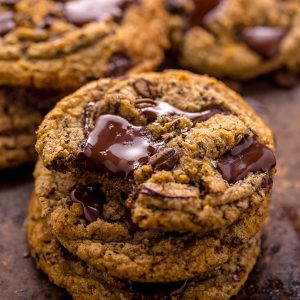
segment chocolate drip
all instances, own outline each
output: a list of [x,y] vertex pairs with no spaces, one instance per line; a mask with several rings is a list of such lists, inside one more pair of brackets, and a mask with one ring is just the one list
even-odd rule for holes
[[96,169],[100,169],[125,178],[135,169],[140,165],[147,162],[156,149],[151,133],[146,128],[139,126],[135,126],[131,124],[125,119],[119,116],[113,115],[102,115],[99,118],[93,131],[89,134],[84,151],[79,154],[79,157],[83,159],[88,167]]
[[185,290],[188,280],[184,280],[186,281],[171,282],[161,283],[151,283],[133,282],[129,282],[129,284],[134,291],[139,295],[134,298],[136,300],[171,300],[173,296],[179,295],[180,294]]
[[158,117],[166,115],[173,116],[183,116],[191,120],[194,124],[205,121],[216,114],[224,113],[226,112],[219,108],[213,108],[205,110],[201,112],[195,112],[195,113],[183,111],[171,105],[166,102],[146,100],[146,101],[141,100],[136,104],[144,104],[145,107],[139,108],[143,113],[149,122],[154,122]]
[[241,32],[241,39],[253,50],[260,54],[266,58],[272,58],[278,53],[280,44],[282,40],[285,36],[288,30],[282,28],[276,27],[270,27],[259,26],[246,28]]
[[16,27],[16,24],[14,18],[15,14],[11,11],[7,11],[9,12],[0,13],[0,36],[3,36],[12,30]]
[[216,166],[218,170],[222,175],[224,179],[230,183],[234,183],[245,178],[249,172],[266,172],[272,169],[276,164],[276,160],[274,155],[272,151],[257,141],[252,137],[246,137],[236,146],[227,153],[221,158],[216,161]]
[[95,186],[85,186],[81,187],[78,187],[74,189],[71,193],[71,198],[73,202],[76,202],[82,204],[85,219],[90,223],[95,221],[99,218],[103,218],[103,205],[106,201],[104,194],[101,191],[99,187]]
[[118,21],[122,19],[124,12],[129,5],[138,1],[134,0],[74,0],[65,4],[64,9],[67,20],[72,23],[79,26],[85,24],[89,22],[98,21],[102,21],[111,18],[111,17]]
[[194,0],[195,9],[194,10],[188,21],[190,27],[191,26],[204,25],[209,19],[209,15],[213,13],[218,8],[222,1],[223,0]]

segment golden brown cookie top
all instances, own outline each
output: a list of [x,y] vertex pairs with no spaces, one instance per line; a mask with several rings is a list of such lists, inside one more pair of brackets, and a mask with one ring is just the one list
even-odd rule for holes
[[163,56],[163,50],[167,45],[167,18],[159,0],[75,0],[69,1],[33,0],[7,1],[0,1],[0,83],[10,85],[33,86],[37,88],[58,89],[74,89],[93,79],[106,76],[118,76],[131,71],[151,70],[160,62]]
[[[158,228],[168,231],[178,231],[207,232],[231,224],[239,218],[240,214],[246,211],[253,199],[257,196],[256,205],[260,205],[270,190],[275,165],[274,148],[271,132],[268,128],[247,104],[235,93],[214,79],[181,71],[167,71],[163,73],[154,73],[135,75],[124,78],[100,80],[90,84],[60,102],[48,115],[40,127],[36,148],[45,166],[56,171],[70,171],[79,176],[92,176],[97,178],[100,183],[105,179],[107,191],[114,188],[125,195],[126,205],[131,208],[133,219],[141,228]],[[232,210],[232,216],[228,219],[227,209]],[[233,203],[241,208],[233,208]]]

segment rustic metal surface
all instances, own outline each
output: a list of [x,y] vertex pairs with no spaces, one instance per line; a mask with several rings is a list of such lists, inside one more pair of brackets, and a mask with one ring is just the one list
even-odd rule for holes
[[[276,136],[278,151],[278,173],[275,183],[269,223],[265,226],[261,258],[244,289],[237,298],[242,299],[276,300],[287,299],[300,299],[300,163],[300,141],[299,137],[300,129],[300,86],[290,90],[282,90],[272,87],[266,82],[256,82],[247,85],[244,94],[260,102],[252,102],[258,111],[264,115],[267,122],[272,128]],[[31,169],[26,168],[0,173],[0,299],[7,300],[35,299],[39,300],[50,299],[60,300],[69,298],[65,292],[49,283],[46,276],[35,270],[33,262],[28,255],[24,233],[24,225],[28,200],[33,186],[31,174]]]

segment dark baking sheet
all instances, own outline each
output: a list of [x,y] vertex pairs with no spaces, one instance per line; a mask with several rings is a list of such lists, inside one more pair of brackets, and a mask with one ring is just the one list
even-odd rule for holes
[[[268,225],[264,229],[262,255],[255,269],[252,273],[245,287],[236,299],[257,299],[261,300],[294,299],[300,299],[300,152],[300,85],[291,90],[284,90],[274,87],[267,81],[255,81],[247,84],[244,88],[244,95],[256,100],[251,102],[264,117],[275,133],[277,143],[278,173],[276,178]],[[69,298],[65,292],[49,283],[46,276],[35,269],[32,259],[28,255],[25,238],[24,227],[28,199],[32,190],[33,184],[30,168],[23,168],[0,173],[0,299],[6,300],[21,299],[33,299],[37,300],[50,299],[60,300]]]

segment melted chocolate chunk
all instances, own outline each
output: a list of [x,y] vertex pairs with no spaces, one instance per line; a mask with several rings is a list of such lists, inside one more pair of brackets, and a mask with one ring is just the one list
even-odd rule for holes
[[73,202],[76,202],[82,204],[85,219],[90,223],[95,221],[99,218],[103,218],[103,205],[106,201],[104,194],[101,191],[99,187],[93,186],[85,186],[81,187],[78,187],[74,189],[71,193],[71,198]]
[[147,101],[141,101],[137,102],[138,105],[145,104],[140,109],[146,117],[148,121],[153,122],[159,117],[164,115],[171,116],[183,116],[191,120],[194,124],[208,120],[211,117],[216,114],[225,113],[222,109],[218,108],[207,109],[207,110],[200,112],[195,112],[195,113],[183,111],[167,103],[168,102],[145,100]]
[[188,22],[190,26],[204,25],[208,21],[209,17],[209,14],[212,14],[218,7],[221,4],[222,0],[194,0],[194,2],[195,8],[193,13],[190,17]]
[[165,148],[158,153],[154,155],[153,156],[149,161],[149,164],[156,170],[172,170],[173,168],[177,163],[179,159],[179,156],[175,149],[171,148]]
[[112,17],[113,18],[118,21],[122,19],[123,14],[125,10],[128,6],[137,0],[75,0],[66,3],[64,7],[65,15],[68,21],[74,24],[79,26],[85,24],[89,22],[98,21],[102,21]]
[[14,18],[15,14],[13,12],[9,11],[0,14],[0,36],[3,36],[12,30],[16,27],[16,22],[15,24]]
[[120,53],[122,52],[113,54],[108,63],[108,68],[106,74],[106,76],[111,77],[115,77],[123,75],[123,74],[133,66],[133,62],[132,61],[126,53]]
[[171,282],[165,283],[152,283],[132,282],[128,282],[131,287],[137,294],[136,300],[170,300],[175,296],[180,294],[185,290],[188,280],[184,280],[186,281]]
[[94,129],[90,133],[84,150],[80,155],[88,167],[105,170],[111,173],[125,178],[135,169],[140,165],[147,162],[156,149],[150,132],[146,128],[132,125],[125,119],[119,116],[113,115],[102,115],[99,118]]
[[150,81],[143,79],[139,79],[133,83],[133,86],[137,93],[141,96],[146,98],[150,98],[152,99],[156,98],[156,97],[158,93],[156,86],[153,85]]
[[243,139],[239,144],[232,149],[221,158],[216,161],[216,166],[218,170],[222,175],[224,179],[230,183],[234,183],[245,178],[249,172],[266,172],[272,169],[276,164],[276,160],[274,155],[272,151],[251,137],[246,137],[248,138]]
[[282,40],[285,36],[288,30],[282,28],[274,27],[268,27],[259,26],[246,28],[241,32],[241,38],[248,46],[250,48],[260,54],[266,58],[271,58],[275,56],[278,52],[280,44]]

